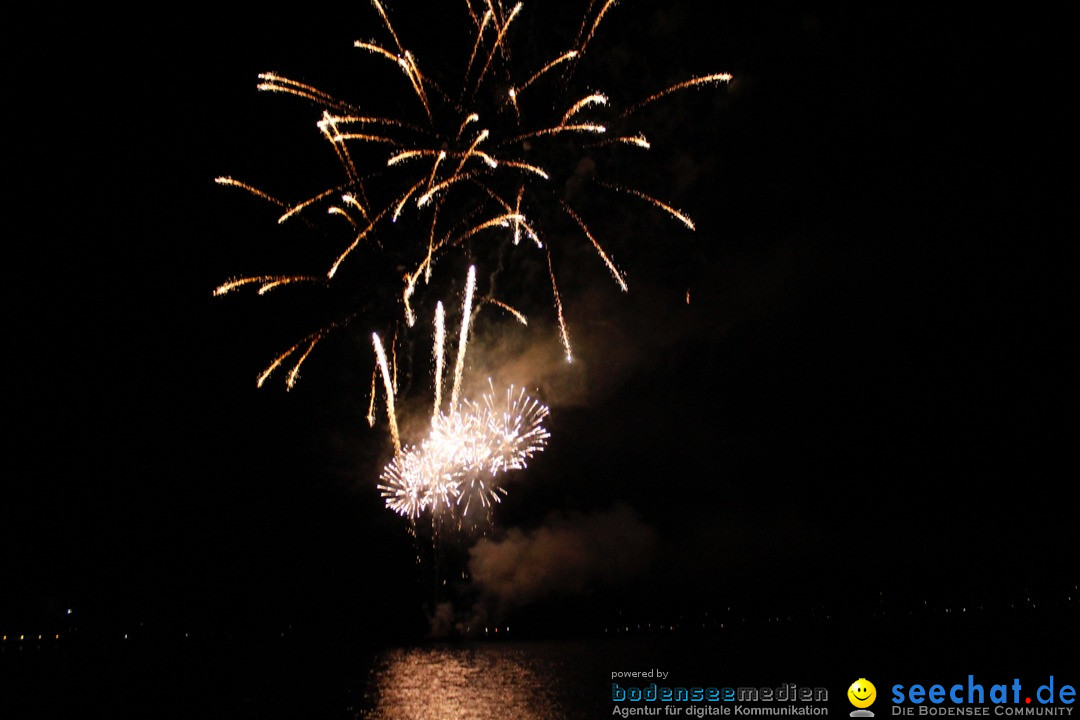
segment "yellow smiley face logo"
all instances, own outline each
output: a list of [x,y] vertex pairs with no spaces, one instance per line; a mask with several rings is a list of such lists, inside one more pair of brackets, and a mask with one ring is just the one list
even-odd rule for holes
[[866,708],[873,704],[876,698],[876,689],[874,685],[864,678],[860,678],[849,687],[847,692],[848,698],[852,705],[857,708]]

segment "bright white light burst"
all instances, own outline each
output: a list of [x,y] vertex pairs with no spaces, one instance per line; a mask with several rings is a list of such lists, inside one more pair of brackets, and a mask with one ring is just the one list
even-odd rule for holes
[[526,467],[528,460],[546,448],[549,434],[542,424],[550,412],[547,406],[511,386],[503,394],[493,390],[484,394],[480,403],[464,399],[459,406],[433,416],[430,434],[417,446],[406,447],[387,464],[380,476],[379,488],[388,508],[414,521],[428,511],[434,516],[446,514],[462,519],[478,508],[487,508],[507,493],[499,484],[505,473]]

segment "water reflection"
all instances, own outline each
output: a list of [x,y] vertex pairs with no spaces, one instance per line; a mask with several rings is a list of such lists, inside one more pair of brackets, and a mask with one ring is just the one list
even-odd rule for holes
[[566,675],[560,655],[536,651],[536,647],[496,645],[424,647],[392,650],[380,657],[372,671],[365,696],[367,708],[357,713],[359,718],[405,720],[445,720],[449,719],[488,720],[511,718],[523,720],[562,720],[580,716],[579,701],[572,688],[565,685]]

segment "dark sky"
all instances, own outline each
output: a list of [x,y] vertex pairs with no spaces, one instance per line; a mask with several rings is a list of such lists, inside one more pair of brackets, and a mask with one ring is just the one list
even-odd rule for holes
[[[698,222],[693,234],[639,204],[619,207],[609,226],[632,289],[625,297],[602,274],[567,273],[567,314],[581,354],[567,382],[585,390],[579,401],[553,406],[551,446],[514,485],[496,520],[500,528],[537,528],[552,513],[604,513],[628,505],[654,534],[658,563],[621,594],[626,603],[662,613],[769,596],[801,609],[853,587],[934,596],[1011,593],[1076,581],[1074,321],[1076,115],[1070,104],[1077,24],[1076,4],[1060,1],[1009,11],[891,3],[842,11],[828,6],[750,3],[708,16],[704,3],[619,4],[588,51],[605,88],[624,97],[709,71],[735,73],[733,85],[675,96],[643,117],[655,145],[647,178]],[[344,95],[371,85],[351,43],[379,32],[378,18],[364,2],[342,13],[180,10],[176,16],[115,17],[89,10],[27,18],[9,25],[4,262],[5,333],[1,609],[17,614],[79,604],[102,614],[216,618],[252,613],[273,620],[320,615],[414,618],[423,600],[413,546],[400,519],[383,509],[373,483],[389,451],[385,428],[367,429],[368,329],[357,325],[313,356],[297,389],[254,388],[254,376],[293,337],[250,296],[212,299],[210,289],[233,274],[261,272],[275,217],[245,195],[213,184],[219,174],[292,183],[305,156],[310,106],[255,91],[257,73],[275,69]]]

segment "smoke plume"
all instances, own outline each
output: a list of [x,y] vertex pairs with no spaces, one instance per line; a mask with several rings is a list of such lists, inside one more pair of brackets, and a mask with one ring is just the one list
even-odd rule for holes
[[500,540],[482,539],[470,550],[469,567],[473,582],[483,593],[503,606],[526,604],[549,595],[581,594],[596,588],[622,583],[640,575],[652,561],[657,547],[657,534],[641,520],[632,508],[620,505],[608,511],[590,515],[579,513],[552,515],[543,526],[527,532],[513,527]]

